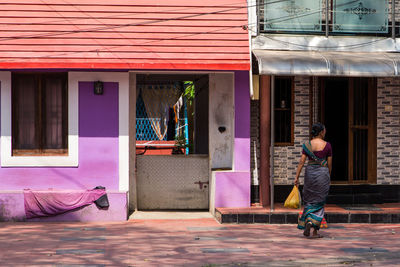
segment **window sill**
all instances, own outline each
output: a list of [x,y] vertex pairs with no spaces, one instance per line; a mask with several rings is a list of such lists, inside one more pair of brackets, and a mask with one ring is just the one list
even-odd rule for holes
[[78,167],[78,159],[70,156],[12,156],[4,160],[2,159],[1,167]]
[[276,143],[273,145],[279,147],[288,146],[292,146],[295,144],[293,143],[287,142],[289,143]]
[[13,150],[12,155],[14,157],[34,157],[53,156],[57,157],[64,156],[64,157],[68,156],[68,150],[66,149],[58,149],[56,150],[46,150],[42,151],[36,150]]

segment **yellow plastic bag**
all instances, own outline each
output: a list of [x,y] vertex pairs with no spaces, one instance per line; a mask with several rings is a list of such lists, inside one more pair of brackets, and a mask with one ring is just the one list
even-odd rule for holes
[[300,208],[301,204],[300,203],[301,196],[300,198],[300,193],[297,186],[294,186],[291,192],[287,198],[284,204],[284,207],[295,209],[296,209]]

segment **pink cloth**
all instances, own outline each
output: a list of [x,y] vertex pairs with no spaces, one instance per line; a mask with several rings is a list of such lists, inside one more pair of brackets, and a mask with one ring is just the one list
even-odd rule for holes
[[26,216],[28,219],[38,217],[52,216],[55,215],[60,214],[91,204],[102,196],[106,194],[106,191],[103,189],[95,189],[83,191],[59,191],[53,190],[39,191],[35,191],[28,189],[24,189],[24,203]]

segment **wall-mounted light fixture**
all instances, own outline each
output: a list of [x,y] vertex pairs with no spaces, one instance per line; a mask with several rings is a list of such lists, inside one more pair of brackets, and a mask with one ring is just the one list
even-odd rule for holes
[[97,82],[94,82],[94,94],[97,95],[102,95],[104,90],[103,82],[99,81],[95,81]]

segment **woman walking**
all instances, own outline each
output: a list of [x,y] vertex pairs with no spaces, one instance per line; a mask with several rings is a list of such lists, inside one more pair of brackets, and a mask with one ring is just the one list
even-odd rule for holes
[[[323,217],[324,219],[324,207],[329,190],[330,184],[330,175],[332,168],[332,149],[329,142],[324,141],[326,130],[324,125],[320,123],[315,123],[312,127],[312,140],[306,142],[303,146],[302,155],[297,170],[295,180],[295,185],[299,186],[299,176],[307,158],[308,158],[308,163],[305,169],[304,185],[303,190],[303,197],[304,209],[301,218],[299,218],[298,229],[304,230],[303,234],[307,237],[316,238],[323,237],[318,233]],[[310,237],[310,231],[313,227],[313,233]]]

